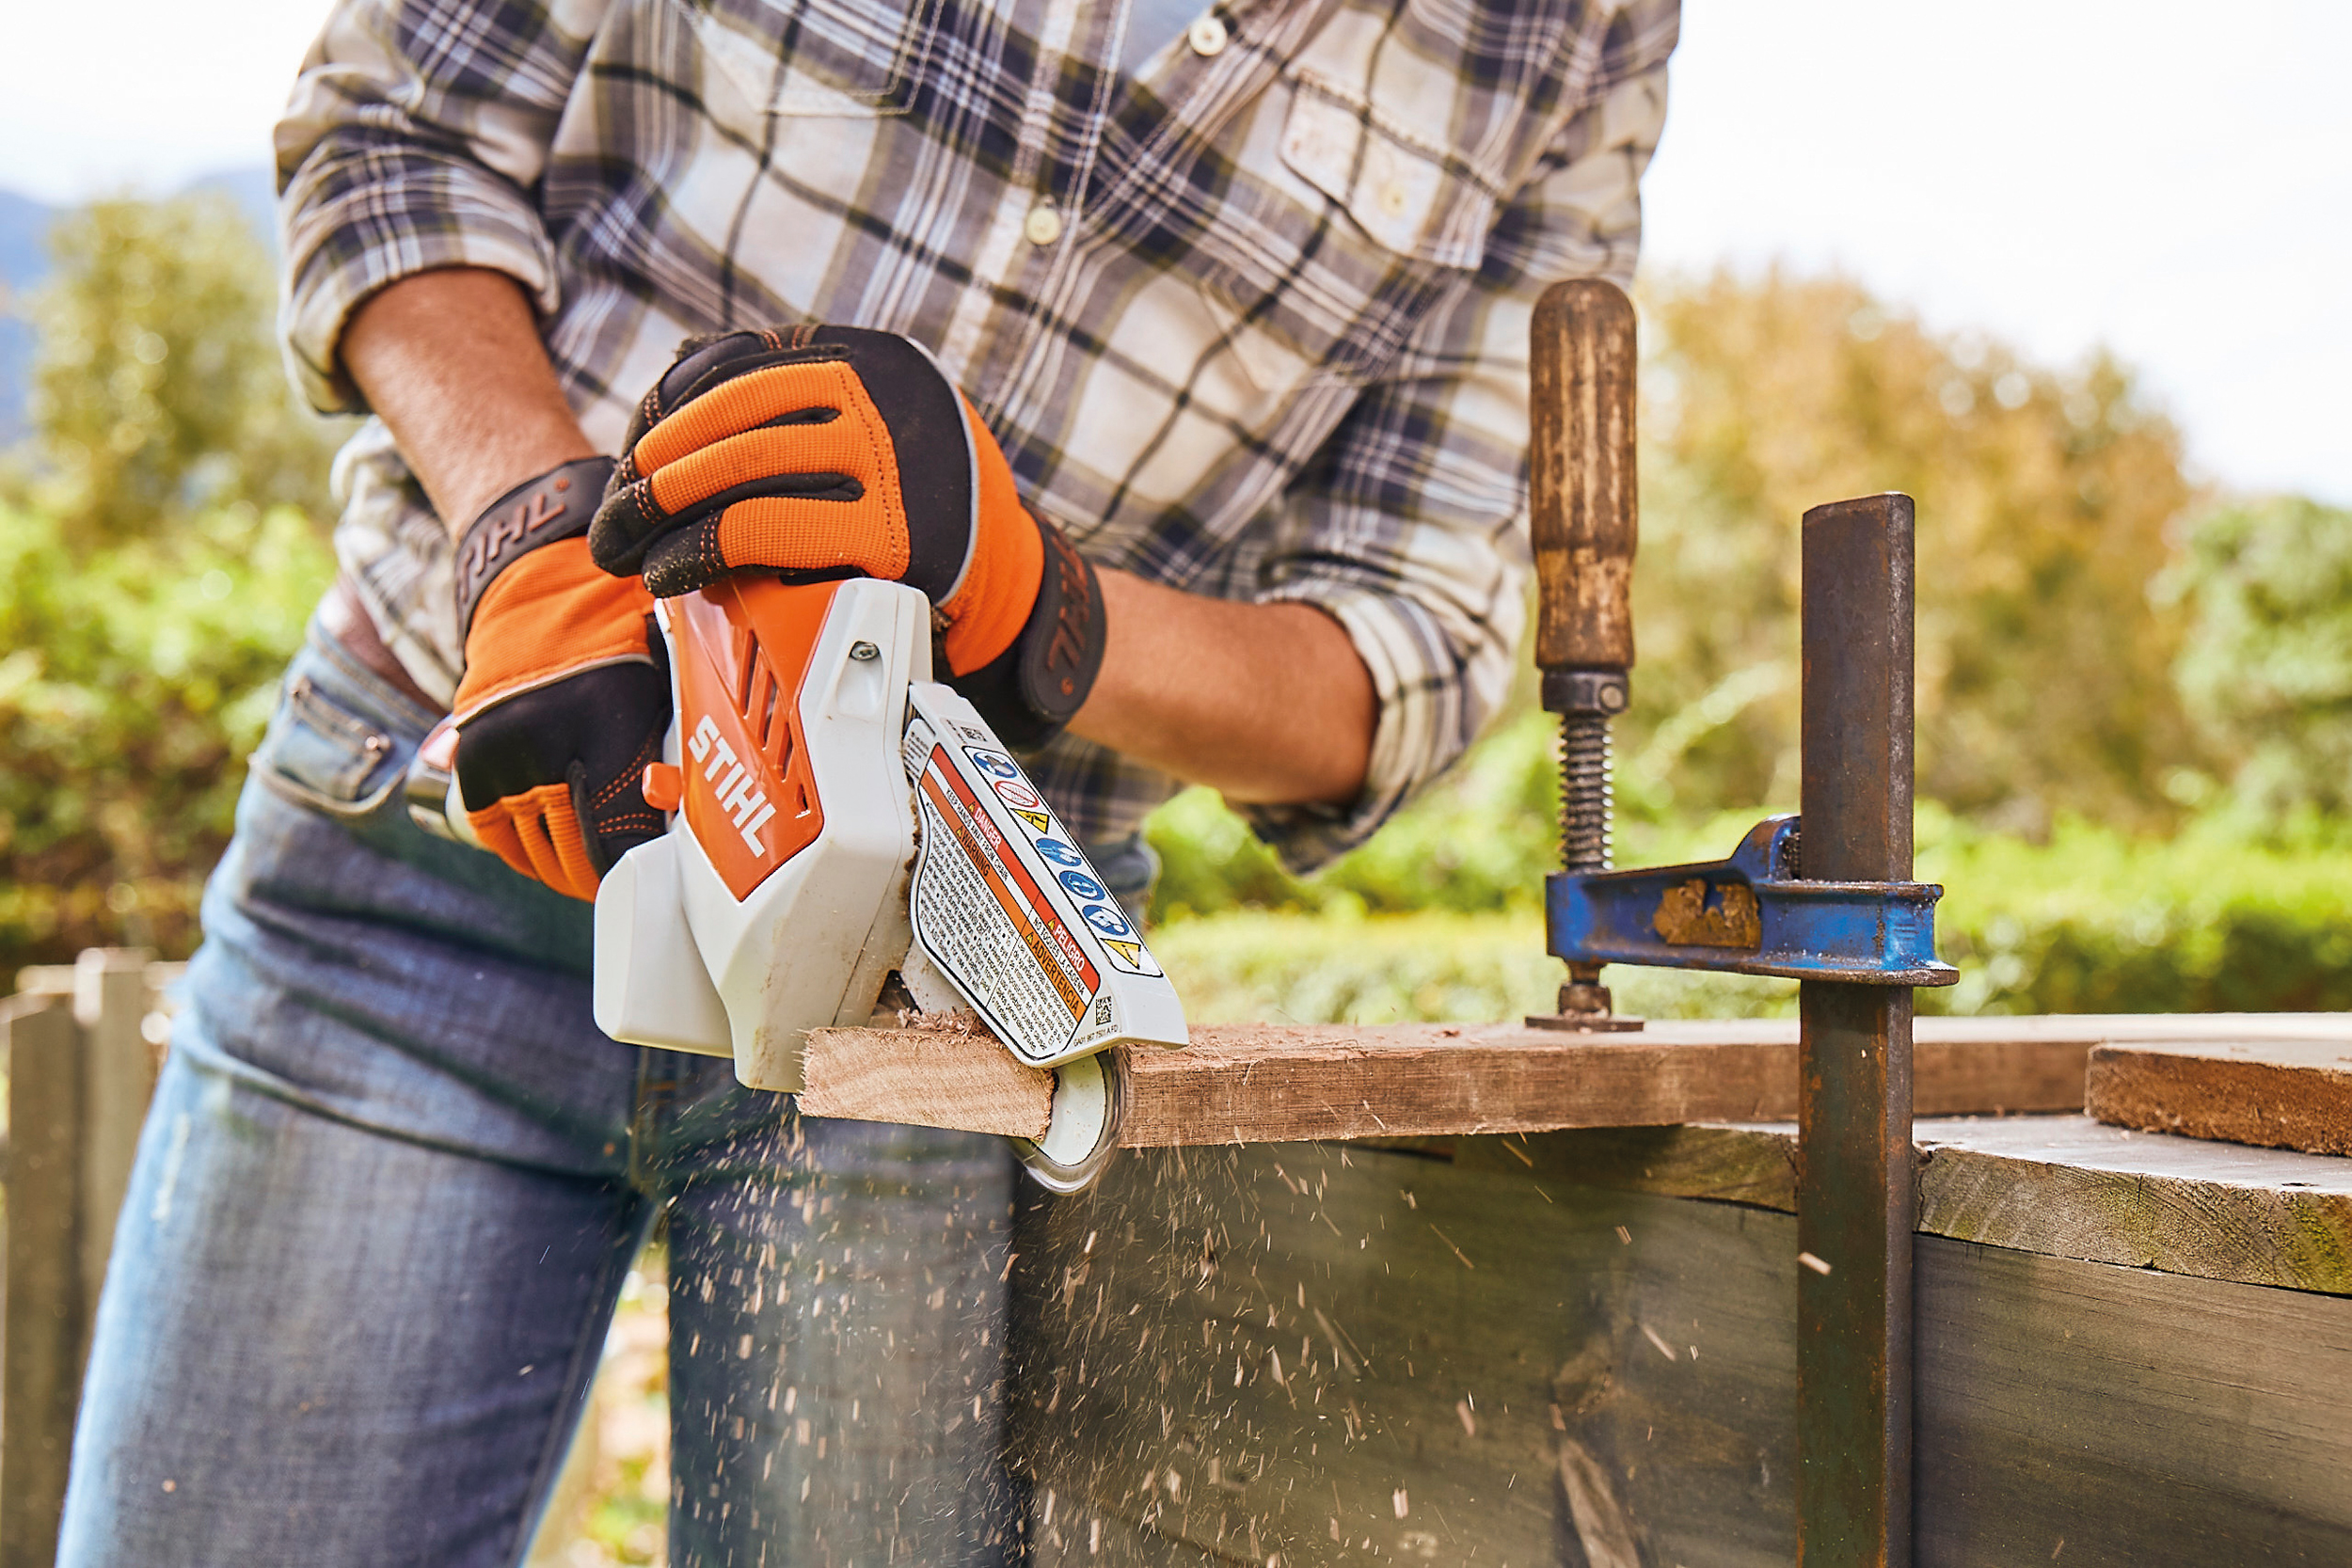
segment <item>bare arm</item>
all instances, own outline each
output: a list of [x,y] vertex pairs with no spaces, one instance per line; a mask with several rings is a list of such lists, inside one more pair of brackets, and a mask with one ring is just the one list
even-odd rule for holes
[[[1249,802],[1344,801],[1359,790],[1367,767],[1377,707],[1371,679],[1346,633],[1322,611],[1302,604],[1250,605],[1200,597],[1112,570],[1102,573],[1108,637],[1101,677],[1072,728],[1080,735]],[[447,526],[459,531],[505,489],[594,451],[561,393],[524,290],[502,273],[451,268],[417,275],[381,291],[357,311],[342,341],[343,367],[388,426]]]
[[519,284],[502,273],[478,269],[444,269],[414,275],[381,291],[356,311],[342,339],[342,364],[373,410],[383,418],[446,526],[456,534],[506,490],[564,463],[596,454],[562,393],[542,342],[531,301]]
[[1300,603],[1247,604],[1190,594],[1118,571],[1101,573],[1107,620],[1106,652],[1096,687],[1070,727],[1078,735],[1219,790],[1236,802],[1346,802],[1360,790],[1368,767],[1378,706],[1372,678],[1347,632],[1323,610]]

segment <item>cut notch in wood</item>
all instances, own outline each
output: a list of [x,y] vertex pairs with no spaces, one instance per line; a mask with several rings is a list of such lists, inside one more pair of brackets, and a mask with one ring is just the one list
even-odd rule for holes
[[2088,1069],[2086,1109],[2097,1119],[2122,1127],[2320,1154],[2352,1155],[2352,1020],[2344,1020],[2347,1027],[2334,1039],[2269,1040],[2233,1038],[2103,1044],[2092,1051]]

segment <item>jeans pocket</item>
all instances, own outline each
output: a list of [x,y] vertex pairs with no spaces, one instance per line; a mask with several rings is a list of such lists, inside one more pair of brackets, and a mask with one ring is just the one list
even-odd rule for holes
[[304,666],[313,664],[313,657],[301,657],[291,669],[278,706],[250,765],[253,777],[290,800],[341,819],[367,816],[380,807],[402,781],[393,736],[338,699]]

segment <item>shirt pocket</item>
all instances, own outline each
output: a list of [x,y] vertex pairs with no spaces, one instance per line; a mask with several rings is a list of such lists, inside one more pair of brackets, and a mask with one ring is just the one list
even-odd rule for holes
[[1380,373],[1436,304],[1477,273],[1499,209],[1499,190],[1465,158],[1410,132],[1361,94],[1307,71],[1294,71],[1280,84],[1289,100],[1266,166],[1252,170],[1254,195],[1236,204],[1200,283],[1213,309],[1226,315],[1234,352],[1261,386],[1361,381]]
[[250,764],[253,775],[269,788],[294,802],[339,818],[362,818],[380,807],[402,780],[393,737],[342,704],[307,673],[293,673]]
[[854,0],[670,0],[687,11],[706,63],[726,77],[744,99],[772,116],[877,118],[907,112],[936,32],[941,0],[906,0],[901,6],[856,4]]

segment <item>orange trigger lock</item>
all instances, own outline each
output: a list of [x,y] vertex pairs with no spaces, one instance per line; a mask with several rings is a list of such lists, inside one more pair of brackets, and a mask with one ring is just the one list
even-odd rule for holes
[[646,766],[641,779],[641,792],[648,806],[666,814],[677,812],[683,800],[683,776],[679,766],[664,763],[654,763]]

